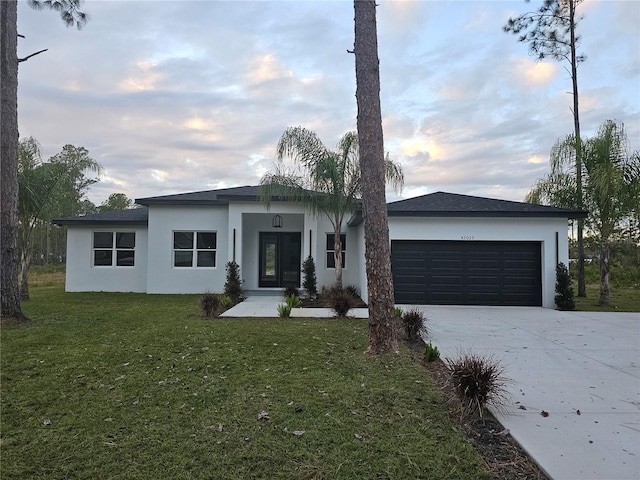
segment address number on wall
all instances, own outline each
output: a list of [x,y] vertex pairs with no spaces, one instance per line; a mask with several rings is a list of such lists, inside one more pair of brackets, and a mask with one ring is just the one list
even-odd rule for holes
[[470,235],[462,235],[461,238],[461,240],[474,240],[475,238],[474,236]]

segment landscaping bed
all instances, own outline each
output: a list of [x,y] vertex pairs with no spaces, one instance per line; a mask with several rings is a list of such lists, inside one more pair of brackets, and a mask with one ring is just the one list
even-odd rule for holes
[[485,412],[483,419],[462,418],[457,397],[450,380],[450,372],[443,361],[439,360],[425,364],[432,379],[440,389],[444,400],[449,410],[449,417],[466,437],[482,457],[494,480],[513,479],[542,480],[550,480],[549,478],[495,418],[489,411]]

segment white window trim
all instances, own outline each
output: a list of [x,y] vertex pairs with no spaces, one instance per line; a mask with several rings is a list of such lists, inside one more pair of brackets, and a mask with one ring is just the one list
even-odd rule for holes
[[[173,230],[171,237],[171,265],[173,269],[181,270],[200,269],[208,269],[212,270],[218,268],[218,248],[217,248],[219,237],[217,230],[192,230],[180,229],[178,230]],[[197,235],[200,233],[216,233],[216,244],[214,249],[197,249]],[[193,234],[193,241],[191,249],[175,249],[175,233],[189,233]],[[182,252],[188,251],[192,251],[192,266],[177,266],[175,263],[175,254],[178,250]],[[215,264],[214,266],[197,266],[197,252],[214,252]]]
[[[345,236],[345,240],[342,246],[342,252],[344,259],[342,269],[344,271],[346,270],[347,258],[347,252],[344,247],[344,243],[346,243],[347,237],[347,233],[341,233],[340,236]],[[326,270],[335,270],[335,266],[331,267],[328,265],[327,258],[327,254],[331,252],[333,255],[335,251],[334,248],[330,249],[325,249],[325,259],[324,261]],[[325,237],[325,247],[326,245],[328,235],[334,235],[334,232],[326,232]]]
[[[136,267],[137,233],[135,230],[92,230],[91,233],[92,244],[91,253],[91,264],[92,268],[106,269],[113,268],[117,268],[132,269]],[[129,233],[134,235],[134,248],[116,248],[117,234]],[[95,248],[95,233],[112,233],[112,244],[110,248],[103,247]],[[111,265],[95,265],[95,254],[96,250],[111,250],[111,259],[112,257]],[[134,260],[134,265],[117,265],[117,255],[118,251],[129,251],[133,252]]]

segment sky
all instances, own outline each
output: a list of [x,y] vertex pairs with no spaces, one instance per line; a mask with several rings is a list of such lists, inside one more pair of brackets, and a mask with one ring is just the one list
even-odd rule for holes
[[[103,167],[100,182],[92,186],[87,197],[98,205],[116,191],[135,198],[256,184],[276,165],[276,144],[287,126],[303,126],[317,133],[327,147],[333,148],[345,132],[356,129],[355,62],[352,51],[354,42],[353,1],[252,1],[86,0],[82,9],[91,16],[84,29],[67,28],[54,11],[34,11],[22,0],[18,2],[19,58],[47,47],[48,51],[19,64],[19,125],[21,138],[32,136],[41,142],[44,160],[56,154],[67,144],[84,147]],[[538,7],[542,1],[425,1],[379,0],[377,11],[382,109],[385,151],[404,168],[405,184],[401,194],[387,190],[388,201],[440,191],[521,201],[536,180],[549,172],[549,152],[556,141],[573,132],[571,81],[567,62],[538,61],[516,37],[501,30],[508,19]],[[640,0],[585,0],[579,7],[580,52],[588,57],[578,68],[582,136],[593,136],[602,122],[609,119],[624,122],[632,151],[640,148]]]

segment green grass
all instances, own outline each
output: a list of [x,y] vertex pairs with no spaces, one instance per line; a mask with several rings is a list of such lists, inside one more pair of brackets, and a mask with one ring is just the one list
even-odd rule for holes
[[604,307],[598,305],[599,295],[599,284],[594,284],[590,285],[586,285],[587,298],[577,296],[577,285],[573,286],[575,294],[576,310],[583,311],[623,312],[640,312],[640,288],[631,286],[632,287],[610,286],[610,306]]
[[[22,309],[33,321],[31,326],[4,328],[1,333],[1,479],[156,479],[160,478],[281,479],[445,479],[489,479],[479,457],[449,422],[439,392],[413,354],[404,349],[398,356],[365,357],[367,341],[367,322],[360,320],[261,319],[203,319],[198,315],[198,296],[100,293],[64,293],[59,284],[34,281],[31,300]],[[269,418],[257,419],[264,410]]]

